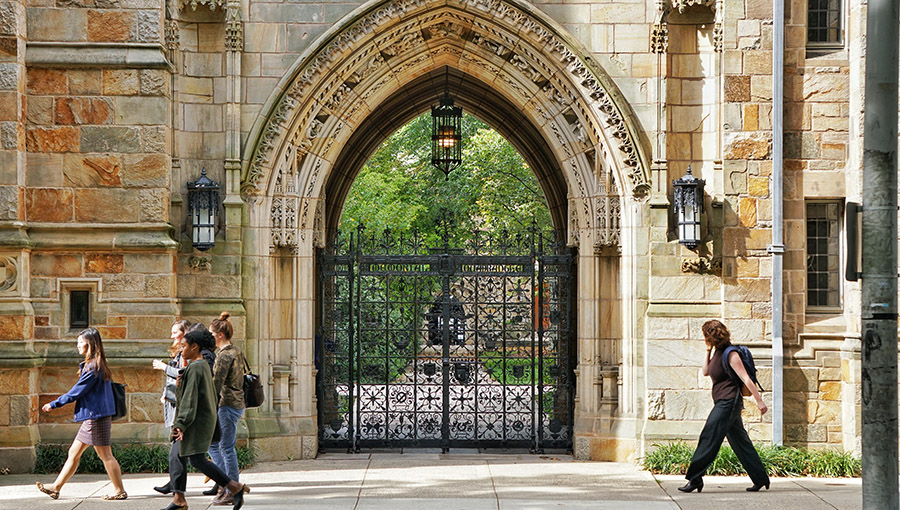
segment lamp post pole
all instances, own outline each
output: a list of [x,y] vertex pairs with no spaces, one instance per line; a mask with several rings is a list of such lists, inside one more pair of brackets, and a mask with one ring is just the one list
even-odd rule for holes
[[862,395],[862,496],[864,510],[898,510],[898,375],[897,302],[898,242],[897,235],[898,40],[900,23],[898,0],[869,0],[867,13],[865,79],[862,241],[862,368],[861,373]]

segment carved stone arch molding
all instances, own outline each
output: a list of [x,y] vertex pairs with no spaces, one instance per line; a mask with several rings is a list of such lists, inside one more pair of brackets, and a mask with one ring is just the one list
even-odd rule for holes
[[[380,141],[415,116],[427,110],[443,92],[445,80],[458,103],[502,133],[531,164],[548,198],[557,228],[577,224],[580,230],[600,228],[598,199],[612,195],[631,200],[642,198],[649,189],[647,146],[633,113],[614,83],[579,44],[546,15],[521,0],[429,1],[423,0],[377,0],[364,5],[336,25],[298,59],[268,99],[250,133],[242,162],[242,194],[270,197],[273,217],[272,247],[322,242],[321,229],[334,227],[346,192],[356,173]],[[296,240],[274,226],[291,224],[282,214],[295,213]],[[297,184],[291,195],[284,188],[289,178]]]

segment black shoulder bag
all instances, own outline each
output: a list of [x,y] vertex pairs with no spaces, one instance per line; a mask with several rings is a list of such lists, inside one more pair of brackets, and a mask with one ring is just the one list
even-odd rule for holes
[[244,360],[245,368],[245,373],[243,381],[243,388],[245,408],[255,408],[261,406],[265,401],[264,390],[259,375],[252,373],[246,358],[242,356]]
[[126,394],[125,389],[127,385],[115,382],[111,382],[112,389],[115,405],[115,413],[112,417],[112,420],[117,420],[126,416],[127,412]]

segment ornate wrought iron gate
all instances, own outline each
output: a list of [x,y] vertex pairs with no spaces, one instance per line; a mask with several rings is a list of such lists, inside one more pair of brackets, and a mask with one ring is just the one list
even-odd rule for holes
[[319,430],[321,448],[358,448],[406,446],[451,447],[526,447],[538,452],[546,448],[571,448],[574,381],[574,333],[573,258],[567,249],[538,234],[512,239],[504,234],[493,240],[475,232],[462,248],[452,248],[445,235],[442,248],[432,249],[416,236],[398,239],[387,233],[376,238],[361,231],[347,239],[338,235],[320,257],[320,320],[317,343]]

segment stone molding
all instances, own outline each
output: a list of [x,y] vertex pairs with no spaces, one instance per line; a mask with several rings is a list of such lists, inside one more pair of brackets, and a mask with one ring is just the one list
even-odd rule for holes
[[159,43],[138,43],[122,44],[118,43],[48,42],[29,41],[25,47],[25,64],[31,67],[101,67],[105,68],[124,67],[131,69],[167,69],[174,71],[166,57],[166,49]]
[[[524,98],[522,104],[534,109],[550,139],[557,138],[565,171],[573,170],[578,199],[587,204],[594,197],[595,185],[585,182],[579,169],[587,153],[620,171],[632,194],[641,198],[650,188],[644,149],[627,106],[611,79],[549,20],[529,6],[505,0],[480,0],[472,4],[459,3],[432,5],[420,0],[394,0],[361,7],[351,21],[321,36],[327,44],[312,47],[300,58],[271,96],[251,132],[243,160],[242,194],[249,195],[266,193],[281,158],[275,152],[295,150],[325,161],[334,160],[331,150],[337,140],[375,109],[388,88],[396,88],[396,78],[413,70],[418,73],[436,67],[438,62],[502,80]],[[318,189],[320,182],[310,182],[311,191]],[[307,225],[305,213],[300,220],[301,228]],[[591,205],[585,205],[585,213],[590,213]]]
[[171,237],[174,228],[168,224],[53,224],[29,224],[28,229],[29,246],[37,249],[74,250],[146,250],[150,249],[175,250],[180,244]]

